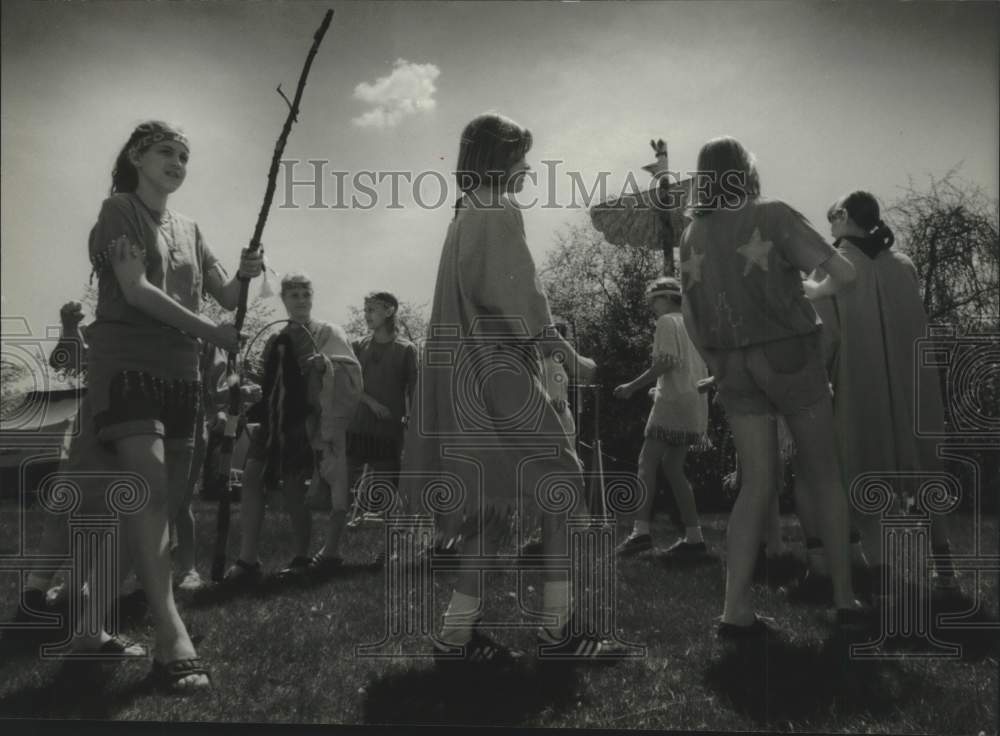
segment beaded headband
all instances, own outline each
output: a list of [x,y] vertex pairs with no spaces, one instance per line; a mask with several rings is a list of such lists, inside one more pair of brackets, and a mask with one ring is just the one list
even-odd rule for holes
[[178,131],[168,130],[159,130],[147,134],[140,138],[130,146],[130,152],[140,153],[155,144],[166,141],[174,141],[180,143],[190,150],[190,145],[187,136]]

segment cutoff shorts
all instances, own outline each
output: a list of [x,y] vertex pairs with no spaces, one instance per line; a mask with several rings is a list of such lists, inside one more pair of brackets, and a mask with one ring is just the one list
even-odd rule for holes
[[829,399],[829,381],[824,363],[819,331],[810,334],[778,340],[734,350],[713,351],[709,353],[715,375],[719,398],[728,414],[766,414],[795,415],[812,408],[825,399]]

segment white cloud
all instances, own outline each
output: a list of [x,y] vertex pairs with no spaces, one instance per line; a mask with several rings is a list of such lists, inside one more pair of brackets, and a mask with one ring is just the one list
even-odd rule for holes
[[352,121],[358,127],[392,128],[407,116],[432,110],[436,107],[434,96],[436,89],[434,82],[441,73],[437,65],[411,63],[403,59],[397,59],[391,74],[379,78],[373,83],[362,82],[355,87],[354,97],[374,107]]

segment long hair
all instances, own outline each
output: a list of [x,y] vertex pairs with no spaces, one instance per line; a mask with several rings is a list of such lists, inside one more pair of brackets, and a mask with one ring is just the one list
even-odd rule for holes
[[[476,117],[464,128],[461,138],[456,171],[457,190],[463,195],[476,189],[485,183],[498,188],[505,183],[508,169],[527,154],[533,143],[532,133],[511,119],[496,113],[486,113]],[[461,202],[461,195],[456,204],[456,216]]]
[[141,123],[135,128],[117,156],[112,173],[111,194],[135,192],[138,186],[138,172],[130,159],[130,153],[134,149],[140,154],[153,145],[158,133],[162,136],[159,140],[168,139],[180,139],[186,142],[186,138],[178,127],[162,121],[152,120]]
[[879,250],[890,248],[895,242],[894,232],[884,223],[880,216],[880,208],[877,200],[873,194],[862,190],[856,190],[832,205],[828,212],[828,218],[838,209],[844,209],[851,221],[866,232],[866,239],[874,242]]
[[761,191],[760,180],[755,157],[741,142],[731,136],[722,136],[710,140],[703,145],[698,154],[692,215],[706,215],[721,209],[737,209],[745,203],[758,197]]

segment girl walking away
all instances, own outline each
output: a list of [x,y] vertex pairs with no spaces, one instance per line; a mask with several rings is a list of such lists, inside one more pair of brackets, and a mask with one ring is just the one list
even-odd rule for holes
[[[243,477],[240,555],[225,576],[228,584],[256,583],[261,577],[258,544],[264,513],[264,488],[281,482],[285,505],[291,521],[294,550],[293,560],[278,574],[286,577],[309,573],[328,573],[341,565],[339,546],[346,519],[348,488],[346,430],[362,392],[361,371],[342,326],[312,318],[313,283],[305,273],[287,273],[281,281],[281,295],[290,323],[268,340],[263,352],[263,399],[258,405],[261,423],[252,440]],[[310,557],[311,515],[306,503],[306,482],[311,477],[310,485],[331,497],[331,508],[324,546]]]
[[[96,318],[88,330],[88,399],[92,406],[93,422],[82,430],[96,432],[99,440],[116,452],[119,468],[144,478],[150,498],[139,510],[122,516],[131,551],[155,624],[153,679],[167,690],[185,690],[209,686],[208,671],[198,656],[174,603],[168,545],[168,519],[174,518],[187,483],[194,444],[195,422],[200,399],[199,366],[199,338],[232,352],[239,348],[240,337],[233,325],[218,325],[198,313],[203,291],[213,296],[224,309],[236,308],[241,279],[254,278],[261,272],[261,254],[243,253],[237,277],[229,277],[206,243],[198,226],[191,220],[167,208],[168,197],[184,183],[190,153],[187,137],[173,126],[155,120],[138,125],[118,155],[112,175],[111,196],[104,201],[89,240],[89,253],[98,282]],[[88,643],[96,649],[102,641]]]
[[[522,517],[537,504],[542,513],[544,555],[554,557],[567,554],[567,511],[559,511],[542,479],[551,474],[570,481],[582,499],[583,473],[572,444],[548,399],[542,380],[541,358],[561,351],[567,370],[579,381],[586,381],[594,369],[594,362],[580,356],[552,327],[552,316],[525,239],[522,214],[510,197],[524,187],[525,156],[533,144],[530,132],[506,117],[486,113],[472,120],[462,132],[457,167],[460,196],[446,236],[439,265],[422,373],[406,443],[401,493],[414,505],[419,503],[425,488],[418,475],[436,477],[446,473],[461,481],[454,509],[438,515],[438,534],[444,548],[458,547],[472,566],[476,555],[492,556],[509,537],[520,510],[525,530],[533,526]],[[482,602],[481,577],[475,566],[459,570],[434,653],[440,660],[460,655],[466,661],[494,661],[516,659],[517,653],[487,636],[480,628]],[[578,633],[583,627],[573,626],[568,576],[553,566],[544,582],[543,609],[548,622],[538,633],[542,656],[599,658],[614,654],[616,644]],[[451,365],[442,365],[440,355],[455,355]]]
[[[852,263],[858,276],[852,289],[815,302],[829,337],[830,373],[834,390],[833,411],[843,482],[845,489],[862,473],[884,471],[941,472],[935,439],[916,436],[917,415],[924,426],[936,426],[938,435],[944,430],[944,413],[938,377],[934,368],[923,368],[916,362],[914,345],[927,334],[928,322],[921,297],[917,272],[911,260],[894,247],[894,235],[881,219],[877,199],[866,191],[855,191],[832,203],[828,215],[832,234],[842,256]],[[957,589],[945,516],[932,515],[931,536],[936,567],[934,581],[938,592]],[[879,517],[856,512],[853,521],[860,530],[866,556],[878,567],[884,564]],[[915,488],[896,488],[897,497],[913,494]],[[882,579],[883,568],[875,567],[874,583]]]
[[[725,604],[718,632],[721,637],[745,637],[763,633],[768,627],[754,612],[750,593],[755,563],[767,521],[769,500],[775,486],[776,427],[771,414],[784,416],[800,456],[806,486],[814,493],[833,582],[837,624],[848,629],[862,624],[863,618],[852,591],[848,549],[848,509],[835,453],[828,440],[833,430],[832,406],[819,343],[820,323],[810,301],[836,292],[855,278],[851,263],[830,246],[800,214],[783,202],[761,198],[755,159],[736,139],[725,137],[706,142],[698,156],[699,178],[708,185],[699,190],[692,221],[681,238],[684,322],[715,378],[743,466],[742,489],[733,508],[727,533]],[[800,272],[810,273],[820,265],[828,275],[822,282],[802,281]]]
[[367,464],[374,472],[389,474],[398,482],[405,427],[408,422],[411,402],[417,379],[417,347],[398,333],[397,322],[399,302],[390,292],[373,292],[364,299],[364,317],[371,334],[351,344],[362,370],[364,389],[358,408],[348,429],[347,442],[349,463],[354,476]]
[[684,324],[680,283],[672,277],[663,277],[651,284],[647,292],[647,299],[656,318],[651,366],[632,381],[618,386],[614,392],[616,398],[627,399],[651,382],[657,382],[652,392],[654,403],[646,424],[644,441],[639,457],[639,477],[645,493],[642,505],[637,514],[631,534],[616,550],[620,556],[632,555],[653,548],[650,526],[657,479],[657,467],[662,463],[685,527],[685,535],[665,551],[668,556],[679,559],[703,556],[707,552],[691,487],[684,473],[684,464],[689,446],[703,444],[706,439],[708,412],[707,397],[698,391],[698,382],[707,378],[707,369],[690,340]]

